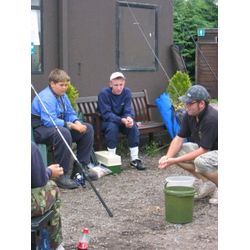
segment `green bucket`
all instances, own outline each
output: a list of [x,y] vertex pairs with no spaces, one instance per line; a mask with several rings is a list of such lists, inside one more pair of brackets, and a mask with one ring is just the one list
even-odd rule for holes
[[187,223],[192,222],[193,216],[193,212],[194,198],[195,190],[193,187],[179,186],[174,186],[166,187],[166,184],[165,186],[164,192],[165,194],[165,218],[167,222],[178,224],[183,224]]

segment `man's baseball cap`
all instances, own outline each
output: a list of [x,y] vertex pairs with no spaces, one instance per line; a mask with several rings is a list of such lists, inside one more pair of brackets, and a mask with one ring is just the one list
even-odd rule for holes
[[180,101],[184,103],[189,103],[193,101],[198,101],[205,100],[205,101],[209,99],[210,97],[209,93],[207,92],[206,88],[200,85],[195,85],[191,87],[190,87],[186,93],[186,94],[180,97],[179,98]]
[[121,78],[126,79],[124,75],[120,72],[115,72],[113,73],[112,73],[110,77],[110,81],[117,78]]

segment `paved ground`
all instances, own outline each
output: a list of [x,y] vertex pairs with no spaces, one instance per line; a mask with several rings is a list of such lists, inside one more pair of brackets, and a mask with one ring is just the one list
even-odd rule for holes
[[96,249],[100,250],[105,249],[115,250],[124,249],[159,249],[176,250],[201,249],[214,250],[218,248],[218,207],[208,203],[208,198],[199,201],[195,201],[193,212],[193,222],[181,225],[168,223],[165,220],[164,181],[167,176],[178,175],[189,175],[179,168],[174,166],[166,170],[158,170],[157,165],[160,155],[154,157],[142,156],[147,167],[147,171],[138,171],[130,167],[128,158],[123,159],[123,167],[124,171],[118,175],[109,175],[101,178],[93,183],[112,212],[114,217],[110,218],[106,211],[89,185],[85,189],[81,188],[74,190],[61,190],[62,205],[61,208],[63,227],[63,233],[66,250],[72,250],[78,240],[81,227],[89,227],[92,240],[89,250]]

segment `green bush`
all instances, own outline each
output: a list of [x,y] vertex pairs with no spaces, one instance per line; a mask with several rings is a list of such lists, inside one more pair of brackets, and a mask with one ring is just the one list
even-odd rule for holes
[[189,75],[187,73],[179,71],[177,71],[172,77],[170,80],[168,85],[166,91],[169,95],[172,101],[173,107],[174,105],[175,110],[177,110],[184,107],[182,102],[179,101],[178,97],[179,97],[185,94],[187,91],[192,85]]
[[79,93],[77,89],[73,86],[71,82],[70,81],[66,92],[66,93],[71,103],[71,105],[75,110],[76,112],[77,110],[76,100],[79,96]]

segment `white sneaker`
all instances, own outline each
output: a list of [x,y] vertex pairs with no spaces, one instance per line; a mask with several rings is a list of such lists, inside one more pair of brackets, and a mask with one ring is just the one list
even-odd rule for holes
[[194,197],[196,199],[200,199],[205,197],[214,192],[216,188],[216,186],[213,182],[209,181],[204,181],[206,182],[202,182],[198,187],[195,187],[196,191],[196,193]]
[[212,204],[218,204],[218,189],[217,187],[213,194],[209,200],[209,203]]

